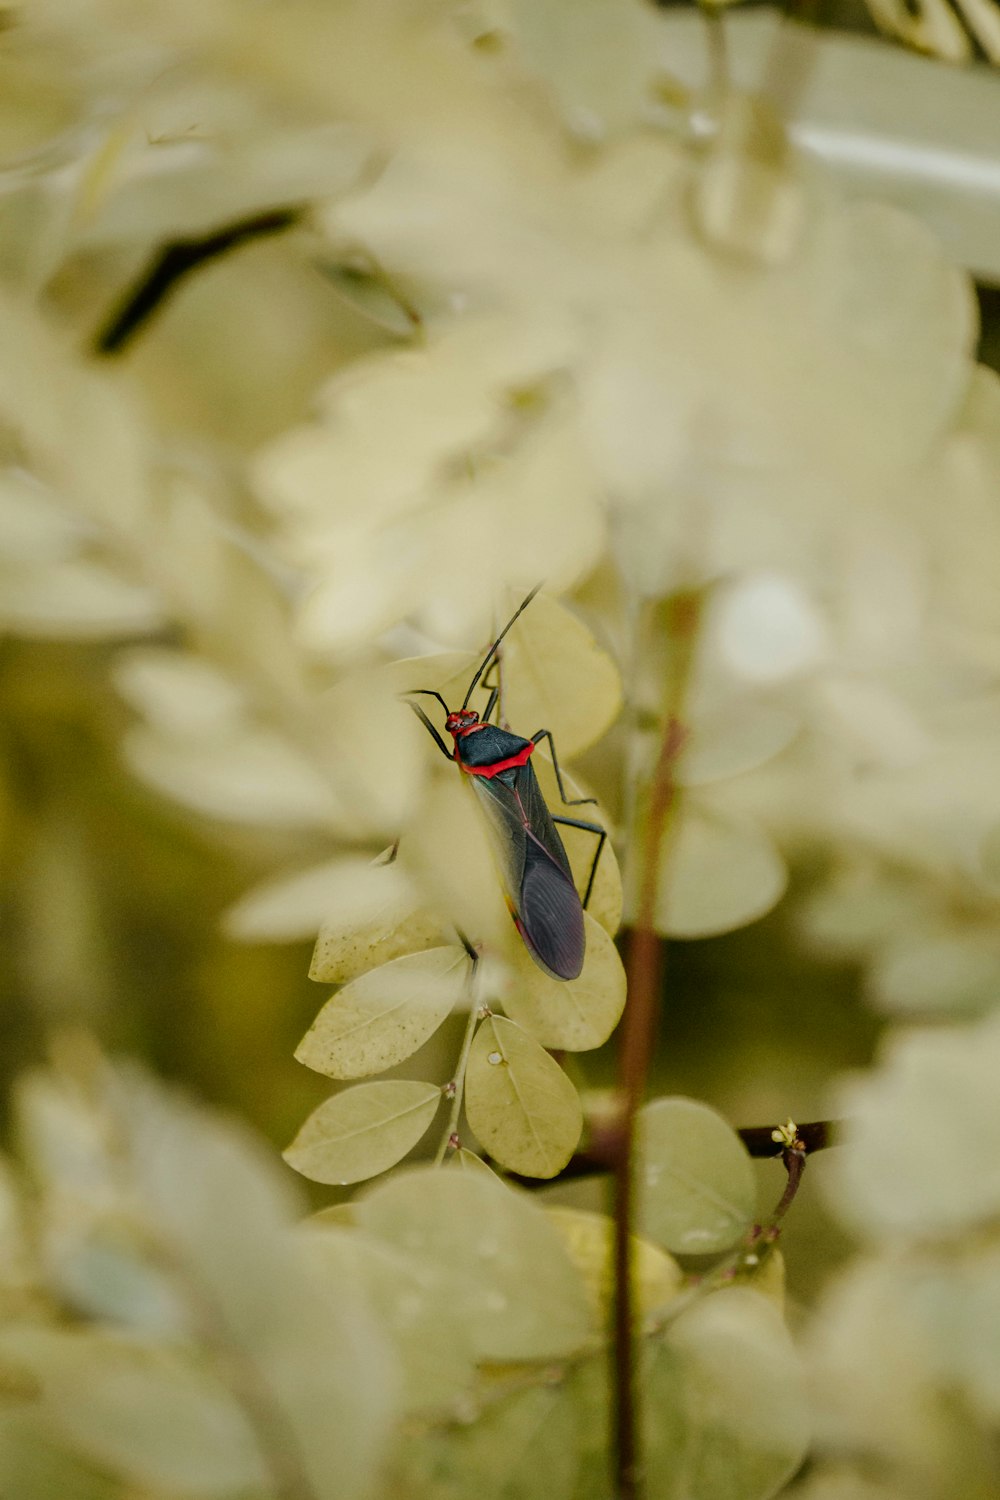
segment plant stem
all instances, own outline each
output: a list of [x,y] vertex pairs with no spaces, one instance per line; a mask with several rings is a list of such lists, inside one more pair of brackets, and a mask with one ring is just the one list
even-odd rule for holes
[[663,852],[676,801],[676,764],[686,736],[681,718],[701,610],[701,595],[687,593],[670,602],[668,621],[668,645],[675,652],[666,699],[665,725],[657,761],[652,774],[643,844],[636,915],[630,936],[627,961],[628,997],[623,1021],[619,1067],[621,1111],[615,1135],[612,1166],[614,1194],[614,1304],[613,1308],[614,1468],[618,1500],[638,1500],[642,1493],[640,1425],[635,1376],[634,1300],[631,1269],[631,1247],[634,1219],[634,1170],[635,1118],[643,1099],[655,1038],[661,974],[661,943],[654,924]]
[[459,1120],[461,1112],[468,1059],[478,1023],[484,1018],[485,1011],[480,1007],[470,1002],[469,1016],[453,1077],[445,1087],[445,1093],[452,1100],[446,1127],[434,1158],[434,1165],[442,1165],[457,1150]]

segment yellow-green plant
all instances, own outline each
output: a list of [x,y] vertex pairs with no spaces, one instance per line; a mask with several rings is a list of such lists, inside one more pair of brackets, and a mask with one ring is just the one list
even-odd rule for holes
[[[21,1079],[0,1203],[0,1494],[3,1500],[497,1496],[497,1500],[765,1500],[792,1478],[812,1441],[811,1497],[995,1494],[995,1006],[1000,975],[997,938],[1000,393],[976,355],[971,281],[916,218],[854,194],[794,142],[803,58],[825,56],[822,35],[785,25],[756,92],[732,87],[718,15],[704,88],[679,83],[683,26],[630,0],[439,5],[410,0],[140,6],[127,0],[37,0],[0,28],[0,683],[8,717],[0,831],[10,856],[2,890],[24,953],[10,989],[38,1031],[67,1020],[142,1042],[148,1013],[125,1014],[171,954],[113,929],[152,848],[165,857],[156,900],[180,912],[199,1002],[179,982],[149,1050],[190,1029],[220,1038],[198,1080],[228,1068],[227,1099],[301,1088],[280,1119],[309,1114],[285,1157],[304,1176],[346,1192],[311,1217],[270,1149],[57,1028],[52,1066]],[[780,905],[805,945],[858,967],[877,1008],[906,1027],[876,1069],[843,1093],[841,1164],[825,1173],[832,1215],[868,1244],[809,1318],[802,1363],[784,1326],[778,1234],[824,1123],[743,1129],[692,1099],[648,1096],[658,1007],[673,994],[663,942],[714,939],[744,928]],[[546,585],[503,644],[500,712],[519,733],[548,728],[610,837],[597,870],[580,979],[560,983],[533,966],[511,924],[473,803],[402,701],[418,686],[458,698],[499,623],[540,578]],[[331,990],[296,1055],[337,1087],[325,1098],[239,1062],[262,1008],[234,946],[316,940],[311,976]],[[911,16],[873,6],[880,25],[955,60],[969,48],[955,11],[927,3]],[[566,1170],[612,1180],[584,1206],[523,1187]],[[783,1159],[789,1184],[774,1209],[760,1209],[748,1149]],[[901,77],[935,89],[931,63],[880,73],[879,107],[901,108]],[[762,1109],[758,1057],[728,1056],[742,1108]],[[984,2],[961,11],[985,53],[996,52],[995,10]],[[615,1087],[589,1061],[616,1034]],[[185,881],[218,859],[224,893]],[[556,779],[541,749],[533,761],[553,805]],[[135,782],[155,793],[128,821]],[[581,886],[585,841],[566,841]]]

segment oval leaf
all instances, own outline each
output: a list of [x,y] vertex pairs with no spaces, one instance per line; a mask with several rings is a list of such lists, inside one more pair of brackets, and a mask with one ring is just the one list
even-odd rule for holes
[[327,1099],[307,1120],[291,1145],[283,1153],[288,1164],[313,1181],[341,1185],[361,1181],[389,1169],[413,1148],[429,1126],[441,1100],[441,1090],[435,1085],[415,1081],[391,1080],[357,1086]]
[[473,1368],[470,1338],[459,1311],[443,1303],[422,1264],[398,1248],[359,1230],[317,1221],[316,1216],[299,1231],[309,1259],[332,1294],[371,1305],[392,1340],[402,1364],[407,1409],[421,1411],[448,1403],[473,1384]]
[[868,977],[868,990],[874,1004],[886,1011],[912,1015],[944,1013],[973,1014],[992,1010],[1000,993],[1000,950],[991,938],[973,929],[968,935],[956,930],[923,931],[889,944],[877,956]]
[[400,845],[400,860],[426,895],[434,912],[464,934],[476,945],[484,943],[502,953],[512,951],[519,942],[506,906],[488,838],[486,822],[473,791],[463,783],[469,779],[446,767],[446,772],[431,785]]
[[266,1481],[255,1434],[233,1395],[200,1362],[180,1351],[104,1334],[24,1327],[11,1330],[3,1345],[4,1359],[38,1381],[40,1405],[58,1433],[102,1465],[140,1486],[192,1497],[209,1497],[256,1489]]
[[764,764],[777,755],[792,741],[800,727],[800,720],[794,712],[780,704],[739,699],[692,714],[693,723],[678,766],[677,779],[684,786],[699,786],[738,775]]
[[516,733],[531,735],[541,728],[551,729],[560,755],[568,759],[596,742],[613,723],[621,708],[622,692],[618,671],[610,656],[599,647],[588,628],[562,605],[542,594],[535,598],[504,642],[504,715]]
[[430,915],[420,910],[419,895],[399,861],[373,863],[357,856],[338,860],[335,871],[331,869],[326,895],[328,912],[319,933],[309,973],[314,981],[338,984],[345,983],[378,964],[437,944],[441,933]]
[[744,1287],[733,1287],[695,1301],[652,1347],[643,1383],[648,1410],[647,1455],[649,1492],[664,1500],[723,1494],[748,1500],[775,1495],[801,1464],[811,1434],[801,1366],[780,1314],[769,1299]]
[[583,969],[577,980],[557,981],[542,971],[522,946],[511,962],[511,981],[502,994],[503,1005],[510,1018],[529,1032],[543,1047],[580,1052],[603,1045],[617,1024],[625,1005],[626,975],[616,947],[604,928],[585,913],[587,950]]
[[124,736],[123,751],[130,770],[156,790],[206,817],[269,828],[329,828],[342,826],[342,808],[328,782],[310,760],[277,731],[249,726],[230,736],[199,740],[174,738],[138,724]]
[[[604,841],[597,864],[587,911],[613,937],[621,923],[623,900],[621,873],[610,839]],[[578,782],[560,766],[563,786],[571,801],[568,805],[563,803],[552,762],[541,749],[535,753],[532,763],[547,803],[552,812],[607,827],[609,822],[597,804],[574,805],[573,800],[586,795]],[[583,899],[594,863],[597,846],[596,836],[589,830],[559,824],[558,833],[568,854],[579,894]]]
[[[596,1330],[606,1330],[614,1289],[613,1253],[615,1230],[614,1221],[606,1214],[554,1204],[545,1211],[562,1235],[568,1251],[587,1288]],[[677,1294],[683,1282],[683,1274],[673,1258],[652,1242],[633,1235],[631,1239],[631,1257],[636,1317],[637,1321],[659,1310]]]
[[390,1479],[390,1493],[420,1496],[428,1500],[468,1500],[472,1495],[495,1500],[573,1500],[579,1464],[578,1413],[559,1383],[552,1386],[529,1386],[484,1403],[472,1421],[472,1407],[462,1424],[405,1435],[397,1455],[398,1473]]
[[582,1132],[582,1109],[575,1089],[562,1070],[535,1039],[511,1021],[501,1017],[489,1017],[477,1031],[470,1054],[466,1078],[466,1114],[473,1133],[486,1150],[505,1168],[528,1176],[544,1178],[554,1177],[569,1161]]
[[709,1254],[729,1248],[744,1234],[753,1220],[756,1204],[756,1186],[751,1160],[738,1136],[720,1115],[701,1103],[681,1097],[658,1099],[640,1111],[638,1123],[638,1229],[677,1254]]
[[560,1237],[544,1211],[528,1198],[483,1173],[422,1167],[394,1175],[365,1195],[357,1205],[359,1227],[401,1248],[425,1267],[442,1305],[460,1314],[480,1360],[503,1361],[556,1358],[577,1351],[589,1337],[590,1323],[585,1290]]
[[665,843],[655,915],[656,929],[665,936],[690,939],[712,936],[738,929],[766,914],[782,898],[787,882],[787,871],[777,848],[765,832],[752,823],[739,821],[704,807],[684,805]]
[[375,968],[344,987],[325,1004],[295,1053],[298,1062],[336,1079],[364,1076],[387,1069],[411,1056],[438,1028],[467,990],[471,964],[464,949],[449,945],[401,957]]

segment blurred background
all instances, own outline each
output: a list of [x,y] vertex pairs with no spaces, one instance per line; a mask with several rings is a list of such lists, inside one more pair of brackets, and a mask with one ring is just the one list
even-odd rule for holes
[[[20,1070],[42,1059],[53,1028],[86,1027],[111,1052],[132,1054],[199,1095],[250,1120],[280,1149],[329,1090],[328,1082],[295,1064],[292,1053],[326,993],[307,979],[312,941],[237,941],[225,930],[225,913],[255,884],[325,857],[331,845],[319,831],[254,827],[182,807],[132,774],[121,749],[135,714],[115,685],[115,665],[126,633],[68,632],[11,608],[0,644],[0,821],[3,863],[0,884],[0,1098]],[[653,1089],[704,1098],[738,1126],[824,1117],[831,1079],[870,1060],[885,1020],[871,1003],[865,968],[850,947],[810,942],[833,861],[829,849],[795,850],[788,895],[763,919],[716,939],[669,942]],[[319,381],[367,350],[389,347],[396,336],[318,265],[308,228],[252,240],[193,269],[133,342],[105,364],[153,415],[163,452],[230,472],[300,417]],[[949,252],[977,277],[981,360],[1000,369],[1000,93],[973,37],[967,71],[870,39],[859,54],[852,38],[878,35],[869,10],[857,0],[822,6],[823,40],[795,100],[800,133],[849,185],[889,195],[950,237]],[[11,6],[0,42],[1,260],[10,286],[31,284],[68,345],[86,348],[168,235],[173,208],[157,201],[157,172],[137,173],[136,201],[120,206],[125,228],[102,216],[103,177],[136,142],[85,138],[88,178],[74,200],[78,223],[70,251],[41,266],[39,225],[53,209],[41,187],[73,157],[76,115],[88,113],[87,90],[126,98],[120,80],[97,79],[73,23],[54,5],[37,25]],[[190,87],[170,96],[154,58],[175,43],[153,36],[149,91],[124,100],[141,137],[183,152],[205,127],[197,100],[213,87],[214,39],[189,41]],[[809,1297],[836,1261],[841,1248],[808,1178],[786,1240],[791,1286]],[[177,197],[184,233],[204,233],[282,195],[250,193],[221,212],[204,183]],[[726,33],[730,64],[737,81],[753,78],[774,13],[746,9]],[[694,84],[707,59],[701,16],[680,6],[668,16],[676,76]],[[265,99],[256,118],[237,88],[215,104],[231,143],[267,135],[269,109],[291,130],[286,102]],[[612,1080],[614,1044],[573,1060],[576,1078],[599,1088]],[[413,1069],[428,1077],[453,1054],[457,1035],[446,1027]],[[981,102],[960,119],[949,102],[969,87]],[[778,1197],[781,1169],[764,1165],[761,1190]],[[952,127],[933,155],[937,121],[950,115]],[[168,620],[157,639],[178,643],[182,627]],[[113,28],[114,6],[99,18]]]

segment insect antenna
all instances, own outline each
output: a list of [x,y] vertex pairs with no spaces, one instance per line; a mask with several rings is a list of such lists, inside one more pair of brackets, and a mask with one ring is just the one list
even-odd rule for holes
[[485,670],[494,658],[501,643],[515,622],[531,602],[542,586],[541,582],[530,591],[492,644],[470,683],[462,704],[462,709],[467,706],[472,693],[482,677]]
[[445,710],[446,714],[450,712],[447,704],[440,693],[435,690],[418,689],[408,690],[403,696],[423,695],[435,697]]

